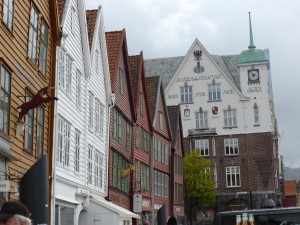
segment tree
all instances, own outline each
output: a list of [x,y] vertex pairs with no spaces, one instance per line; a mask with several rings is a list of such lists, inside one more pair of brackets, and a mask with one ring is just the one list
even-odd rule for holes
[[196,210],[215,204],[216,200],[216,191],[214,183],[212,179],[213,172],[214,171],[210,169],[211,161],[201,156],[200,151],[197,149],[191,151],[190,154],[185,155],[183,162],[184,164],[184,177],[186,204],[186,209],[188,218],[191,222],[195,218],[195,214]]

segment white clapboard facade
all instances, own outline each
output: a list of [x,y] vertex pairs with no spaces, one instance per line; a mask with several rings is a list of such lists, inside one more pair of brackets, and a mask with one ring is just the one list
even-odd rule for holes
[[54,180],[52,201],[52,224],[62,225],[67,224],[93,224],[98,220],[97,224],[110,224],[104,219],[98,219],[99,215],[110,215],[110,222],[117,221],[111,224],[119,224],[120,210],[105,199],[108,190],[107,173],[108,146],[109,142],[108,131],[109,111],[113,104],[113,97],[111,90],[104,26],[101,7],[94,11],[95,17],[92,27],[92,31],[88,32],[85,4],[83,0],[65,0],[61,20],[63,38],[57,54],[57,61],[56,94],[59,99],[56,104],[55,117],[55,130],[54,157],[53,161],[54,167]]

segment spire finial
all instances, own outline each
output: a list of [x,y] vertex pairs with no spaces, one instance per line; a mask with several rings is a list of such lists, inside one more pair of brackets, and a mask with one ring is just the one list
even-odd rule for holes
[[249,15],[249,19],[250,33],[250,45],[248,47],[249,49],[253,49],[257,47],[254,45],[252,30],[251,19],[250,11],[249,13],[248,11]]

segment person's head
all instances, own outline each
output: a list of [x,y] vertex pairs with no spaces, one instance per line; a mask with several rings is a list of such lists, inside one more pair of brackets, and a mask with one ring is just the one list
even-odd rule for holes
[[3,204],[0,211],[0,225],[31,225],[30,214],[30,213],[27,208],[24,204],[18,201],[8,201]]

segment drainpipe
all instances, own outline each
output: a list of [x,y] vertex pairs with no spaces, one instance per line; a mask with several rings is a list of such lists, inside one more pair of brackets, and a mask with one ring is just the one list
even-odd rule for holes
[[151,175],[151,210],[152,220],[151,224],[155,224],[154,206],[154,187],[153,183],[154,173],[154,142],[154,128],[153,126],[151,133],[151,142],[152,144],[150,145],[151,153],[150,167]]
[[107,154],[106,173],[106,185],[107,187],[105,193],[106,197],[104,198],[109,201],[109,181],[108,183],[109,175],[109,163],[110,143],[109,145],[110,137],[110,131],[109,126],[110,128],[111,111],[112,109],[115,105],[115,93],[111,93],[111,100],[112,104],[108,106],[108,111],[107,109],[108,116],[106,129],[107,133]]

